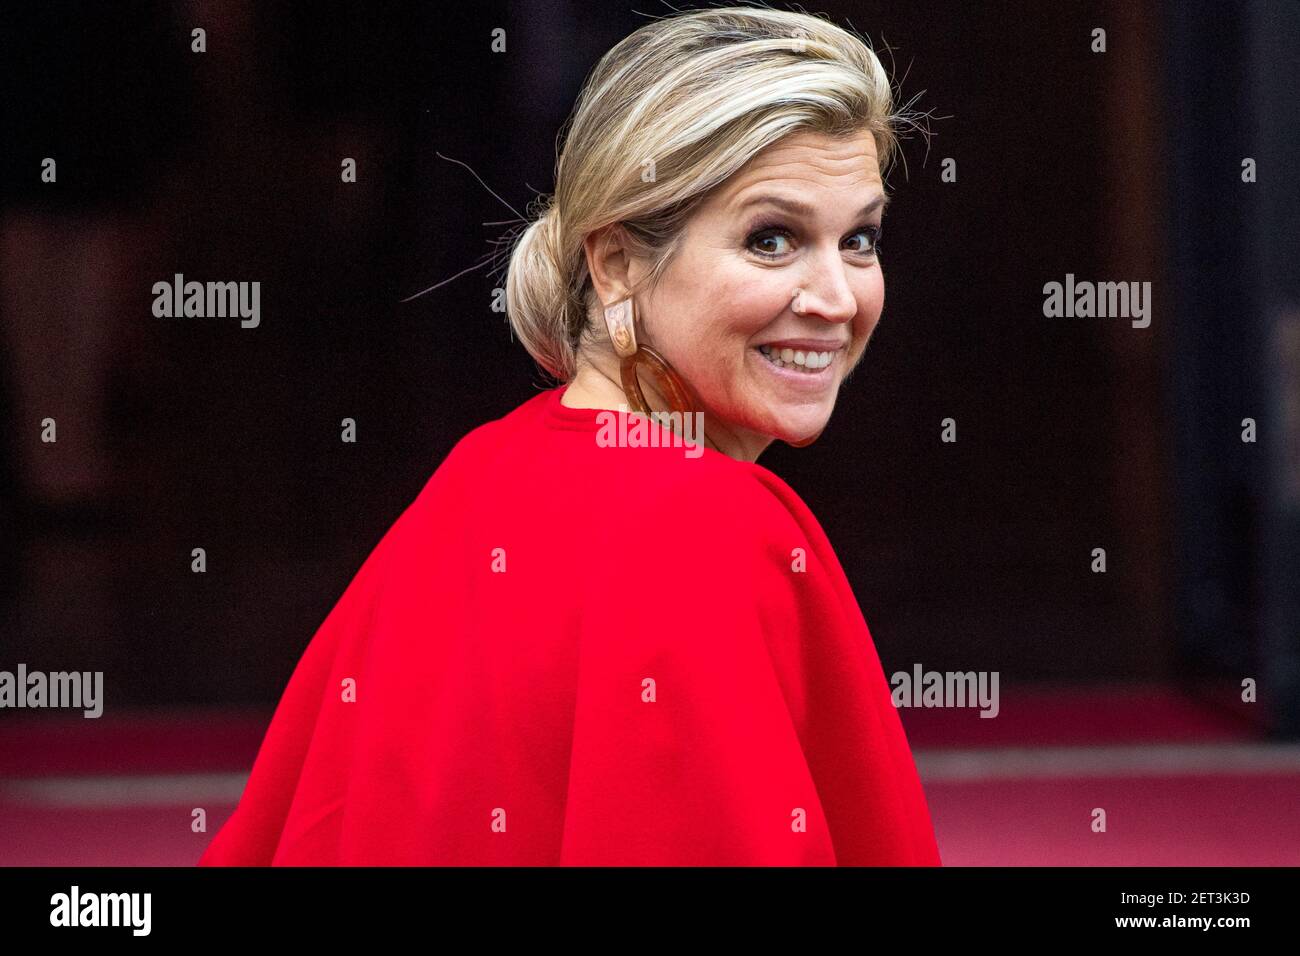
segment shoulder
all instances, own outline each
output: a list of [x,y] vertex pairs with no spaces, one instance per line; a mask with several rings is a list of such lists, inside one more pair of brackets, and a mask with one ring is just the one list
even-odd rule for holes
[[433,466],[424,483],[408,508],[413,518],[423,512],[441,493],[451,491],[460,494],[471,493],[477,477],[499,457],[503,448],[517,443],[520,433],[536,422],[543,409],[544,394],[536,396],[497,418],[479,424],[459,438],[441,458],[432,462]]
[[530,398],[504,414],[475,426],[455,443],[440,467],[472,459],[481,454],[498,448],[504,443],[514,440],[520,432],[538,426],[545,413],[548,394],[544,392]]
[[641,471],[622,488],[605,489],[591,506],[605,509],[603,544],[637,572],[651,575],[674,571],[707,581],[722,578],[747,586],[776,572],[784,580],[793,561],[814,548],[816,520],[797,494],[772,473],[758,465],[730,460],[719,455],[686,461],[654,471]]
[[797,667],[804,638],[844,628],[843,597],[837,586],[836,560],[804,519],[807,510],[785,483],[750,465],[722,462],[715,468],[697,461],[698,468],[677,468],[670,481],[642,498],[604,498],[591,506],[605,509],[603,527],[584,521],[581,530],[591,529],[591,538],[575,563],[572,598],[588,628],[616,631],[624,653],[655,664],[677,661],[691,674],[708,676],[708,683],[734,671],[739,659],[770,667],[774,655],[784,667]]
[[732,461],[720,455],[711,455],[659,472],[656,486],[646,490],[646,496],[665,517],[678,517],[700,532],[730,533],[746,541],[788,536],[802,530],[812,516],[806,504],[785,482],[768,470],[754,463]]

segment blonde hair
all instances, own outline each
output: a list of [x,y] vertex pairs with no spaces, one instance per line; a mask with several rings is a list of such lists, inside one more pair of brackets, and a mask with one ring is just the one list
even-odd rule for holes
[[677,248],[684,225],[700,202],[764,148],[797,131],[846,136],[869,130],[875,139],[882,176],[893,165],[900,127],[916,127],[916,113],[893,113],[893,91],[883,66],[864,40],[818,16],[756,7],[722,7],[675,14],[643,26],[606,52],[587,79],[577,99],[557,161],[554,196],[531,203],[539,217],[526,226],[509,254],[505,306],[512,329],[539,365],[562,383],[574,378],[580,347],[605,335],[591,320],[600,307],[590,279],[583,245],[591,231],[621,222],[635,254],[649,261],[651,287],[658,282]]

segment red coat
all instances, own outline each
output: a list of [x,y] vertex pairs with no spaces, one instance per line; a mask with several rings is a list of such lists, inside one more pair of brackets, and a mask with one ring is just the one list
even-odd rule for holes
[[706,449],[694,458],[682,447],[604,447],[601,412],[564,407],[555,388],[464,437],[380,541],[307,646],[274,715],[237,810],[210,843],[199,865],[938,865],[940,861],[924,793],[874,645],[845,575],[819,523],[795,493],[766,468]]

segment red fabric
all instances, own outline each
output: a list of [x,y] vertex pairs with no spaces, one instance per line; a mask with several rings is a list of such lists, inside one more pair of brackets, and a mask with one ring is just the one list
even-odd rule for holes
[[[939,865],[927,803],[880,662],[848,582],[817,520],[787,484],[763,467],[707,450],[691,458],[682,447],[601,447],[599,412],[562,406],[560,388],[545,392],[463,438],[373,550],[305,650],[271,722],[238,808],[208,846],[199,865]],[[806,554],[806,571],[795,571],[795,548]],[[355,702],[343,699],[347,680],[355,680]]]

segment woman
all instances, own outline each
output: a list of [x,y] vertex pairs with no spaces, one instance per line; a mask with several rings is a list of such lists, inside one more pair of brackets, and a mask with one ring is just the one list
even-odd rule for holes
[[885,197],[882,176],[897,142],[889,81],[874,54],[854,36],[815,17],[766,9],[728,8],[689,12],[646,25],[607,53],[586,83],[559,161],[554,202],[520,237],[508,266],[507,307],[513,329],[539,364],[563,383],[465,436],[371,554],[307,648],[277,710],[238,808],[204,854],[201,864],[674,865],[939,864],[933,830],[911,755],[865,622],[824,531],[794,491],[755,461],[772,439],[807,445],[827,424],[840,385],[861,357],[884,304],[877,244]]

